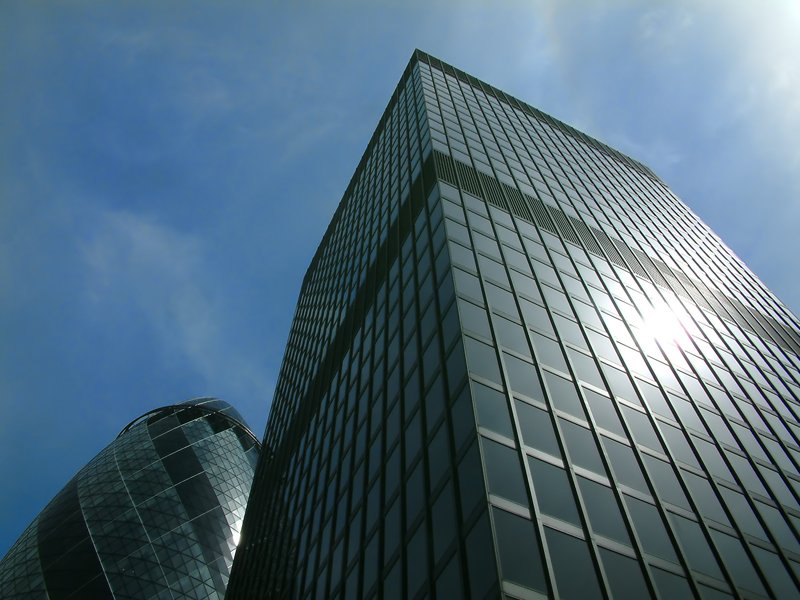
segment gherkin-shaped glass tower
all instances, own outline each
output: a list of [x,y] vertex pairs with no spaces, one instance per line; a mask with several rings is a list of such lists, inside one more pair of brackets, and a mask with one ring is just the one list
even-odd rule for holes
[[153,410],[129,424],[116,439],[75,475],[29,526],[0,563],[0,599],[134,599],[223,598],[237,544],[260,445],[237,412],[229,404],[213,398],[202,398]]

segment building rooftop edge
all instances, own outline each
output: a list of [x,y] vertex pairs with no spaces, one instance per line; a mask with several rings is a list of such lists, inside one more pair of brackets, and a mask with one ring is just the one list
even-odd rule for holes
[[[209,414],[219,414],[240,426],[253,439],[260,451],[262,445],[260,440],[253,432],[243,418],[234,407],[227,402],[216,397],[210,396],[199,396],[179,403],[169,404],[157,407],[142,414],[131,421],[119,432],[115,439],[117,439],[138,424],[142,422],[149,417],[160,412],[173,409],[193,407],[198,408]],[[211,400],[223,403],[235,413],[233,415],[218,409],[204,405],[198,402]]]
[[524,110],[531,113],[536,117],[548,120],[568,134],[581,140],[588,142],[599,150],[629,162],[643,171],[645,175],[664,185],[663,181],[645,164],[614,148],[592,136],[585,133],[563,121],[494,86],[450,64],[445,61],[422,50],[416,48],[412,56],[412,61],[421,58],[429,62],[432,60],[440,63],[443,67],[451,69],[454,75],[471,84],[478,83],[500,100],[512,99]]

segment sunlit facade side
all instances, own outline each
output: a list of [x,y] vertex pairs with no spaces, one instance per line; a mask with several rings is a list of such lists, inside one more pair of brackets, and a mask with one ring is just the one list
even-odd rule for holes
[[417,51],[395,92],[305,277],[265,436],[274,455],[259,464],[229,591],[229,597],[348,597],[667,598],[798,597],[800,569],[800,444],[800,329],[797,319],[647,167],[463,72]]
[[151,411],[128,425],[117,438],[77,473],[37,517],[0,562],[0,597],[4,599],[129,598],[223,598],[238,540],[260,444],[231,405],[214,398],[201,398]]

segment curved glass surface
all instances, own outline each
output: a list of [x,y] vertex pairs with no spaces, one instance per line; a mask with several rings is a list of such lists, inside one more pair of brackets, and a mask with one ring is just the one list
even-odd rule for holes
[[20,598],[223,598],[237,544],[260,446],[233,407],[217,399],[201,398],[155,410],[137,419],[87,465],[49,503],[0,562],[0,598]]

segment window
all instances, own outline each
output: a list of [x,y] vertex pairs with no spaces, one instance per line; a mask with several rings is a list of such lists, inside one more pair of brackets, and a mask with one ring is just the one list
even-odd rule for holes
[[487,477],[489,484],[489,492],[511,500],[527,507],[527,494],[518,455],[515,450],[485,438],[481,438],[484,454]]
[[505,394],[481,384],[473,381],[472,384],[473,395],[479,424],[485,427],[510,438],[514,438]]
[[578,476],[579,485],[589,517],[590,524],[594,532],[619,542],[630,545],[630,539],[622,517],[618,503],[611,489],[594,481]]
[[587,429],[564,419],[559,419],[565,442],[571,460],[574,465],[588,469],[597,473],[605,474],[605,470],[600,455],[596,442],[591,432]]
[[549,372],[545,372],[544,375],[548,390],[548,396],[553,407],[580,418],[586,421],[586,415],[581,401],[574,383],[571,381]]
[[559,597],[567,599],[587,599],[603,597],[588,547],[586,542],[556,530],[546,527],[545,529],[548,546],[553,565]]
[[527,445],[560,458],[561,454],[551,420],[550,415],[545,411],[518,400],[515,403],[523,440]]
[[580,528],[581,524],[574,495],[566,472],[560,468],[535,458],[528,458],[534,489],[540,509],[543,513],[572,523]]
[[[494,507],[492,511],[494,519],[501,568],[503,579],[513,582],[526,587],[545,592],[547,588],[538,541],[536,530],[531,522],[523,518]],[[475,565],[479,569],[485,569],[485,565]]]
[[509,385],[513,391],[540,401],[544,401],[544,397],[536,368],[531,364],[506,353],[502,353],[509,379]]
[[645,552],[654,556],[673,562],[678,563],[677,556],[668,535],[662,519],[658,511],[653,505],[626,495],[625,499],[636,531],[639,537]]

